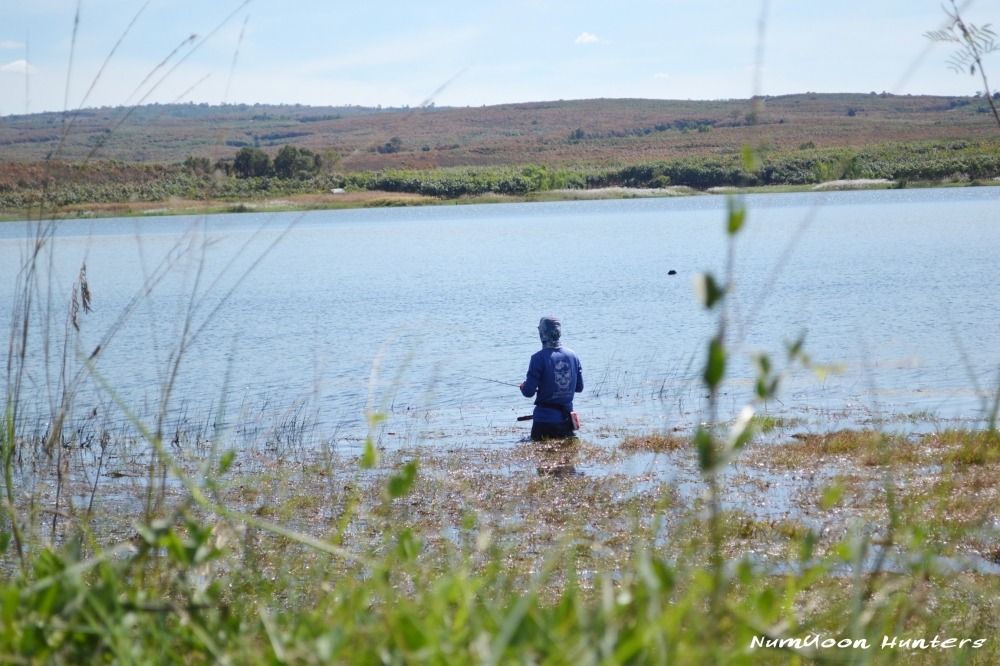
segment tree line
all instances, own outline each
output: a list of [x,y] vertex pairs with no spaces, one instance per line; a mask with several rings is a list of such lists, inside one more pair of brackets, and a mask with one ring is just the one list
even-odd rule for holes
[[289,179],[295,178],[302,179],[310,178],[318,174],[323,164],[321,155],[307,149],[284,145],[273,159],[263,150],[255,147],[243,147],[236,154],[232,160],[222,159],[213,164],[209,158],[189,156],[183,164],[195,174],[205,174],[217,171],[240,178],[267,177],[273,176],[278,178]]

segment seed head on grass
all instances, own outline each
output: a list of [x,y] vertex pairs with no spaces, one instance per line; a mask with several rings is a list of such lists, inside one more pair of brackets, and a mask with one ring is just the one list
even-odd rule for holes
[[80,327],[78,317],[81,306],[85,314],[91,312],[91,298],[92,298],[86,273],[86,265],[84,262],[80,269],[77,280],[74,284],[72,289],[70,305],[70,318],[73,328],[79,333]]

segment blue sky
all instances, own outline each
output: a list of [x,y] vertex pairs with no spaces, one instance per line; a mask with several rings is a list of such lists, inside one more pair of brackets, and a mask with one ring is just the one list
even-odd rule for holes
[[[942,0],[731,0],[637,0],[606,2],[558,0],[429,0],[337,2],[326,0],[33,0],[0,0],[0,115],[151,102],[278,103],[317,105],[415,106],[432,99],[438,105],[476,106],[512,102],[594,98],[716,99],[809,92],[890,92],[900,94],[970,95],[982,89],[981,79],[948,69],[951,46],[931,43],[923,34],[943,26]],[[1000,0],[960,2],[965,20],[981,26],[1000,21]],[[1000,89],[1000,53],[985,61],[993,89]],[[759,72],[756,67],[762,14],[766,15]],[[79,6],[79,21],[73,48],[74,20]]]

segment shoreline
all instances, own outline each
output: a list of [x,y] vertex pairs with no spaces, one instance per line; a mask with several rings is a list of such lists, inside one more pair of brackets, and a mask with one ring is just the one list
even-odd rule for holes
[[447,205],[469,205],[503,203],[519,203],[646,198],[665,198],[766,193],[788,193],[899,189],[933,189],[945,187],[983,187],[1000,186],[1000,180],[965,182],[908,182],[903,184],[885,179],[830,180],[824,183],[804,185],[774,185],[743,188],[731,187],[713,187],[705,191],[683,186],[647,188],[607,187],[581,190],[567,189],[543,191],[521,196],[488,194],[447,199],[418,194],[372,190],[289,195],[272,198],[236,200],[194,200],[190,199],[102,204],[77,204],[66,206],[42,216],[36,211],[22,211],[0,212],[0,222],[21,221],[36,221],[40,219],[89,219],[186,215],[209,215],[233,213],[295,212],[383,207],[405,207]]

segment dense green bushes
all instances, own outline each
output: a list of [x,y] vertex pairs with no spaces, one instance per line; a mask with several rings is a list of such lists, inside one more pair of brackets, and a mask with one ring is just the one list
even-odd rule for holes
[[108,204],[138,202],[160,202],[174,198],[194,200],[236,200],[319,192],[340,186],[341,179],[328,176],[285,179],[272,176],[265,176],[241,178],[192,173],[186,169],[176,169],[165,173],[154,181],[137,183],[94,183],[83,179],[62,183],[54,183],[46,187],[40,185],[25,187],[0,185],[0,211],[10,211],[43,205],[57,207],[93,204]]
[[953,141],[947,142],[874,146],[858,149],[814,149],[806,141],[799,150],[762,152],[756,168],[748,169],[737,154],[629,164],[548,166],[544,165],[402,169],[341,173],[320,173],[321,159],[313,152],[286,146],[273,161],[258,159],[264,153],[256,149],[242,149],[228,172],[218,164],[211,174],[196,157],[174,167],[92,163],[82,166],[68,165],[50,170],[51,175],[0,179],[0,211],[13,211],[40,205],[60,206],[163,201],[172,198],[196,200],[238,200],[323,192],[336,188],[416,194],[445,199],[490,194],[516,196],[561,189],[582,189],[607,187],[658,188],[673,185],[703,190],[715,187],[802,186],[843,179],[882,179],[901,182],[966,181],[1000,178],[1000,144]]
[[232,162],[232,173],[238,177],[243,178],[274,176],[285,179],[296,178],[307,178],[318,174],[322,165],[321,157],[308,149],[294,147],[290,145],[284,145],[272,162],[270,156],[261,149],[250,147],[240,148]]
[[530,165],[522,168],[462,168],[427,170],[394,170],[349,174],[343,178],[343,186],[357,189],[412,193],[445,198],[486,194],[520,195],[563,188],[581,188],[585,186],[584,176],[570,170],[551,170],[544,166]]
[[738,155],[606,166],[579,165],[558,169],[535,166],[516,168],[482,168],[419,170],[396,170],[350,174],[344,177],[344,185],[361,189],[416,193],[447,198],[488,193],[519,195],[556,189],[613,187],[652,188],[674,185],[703,189],[728,186],[807,185],[842,179],[874,179],[931,181],[949,179],[959,174],[970,180],[1000,177],[1000,146],[993,144],[946,144],[877,146],[860,150],[843,149],[807,150],[765,153],[756,169],[748,170]]

